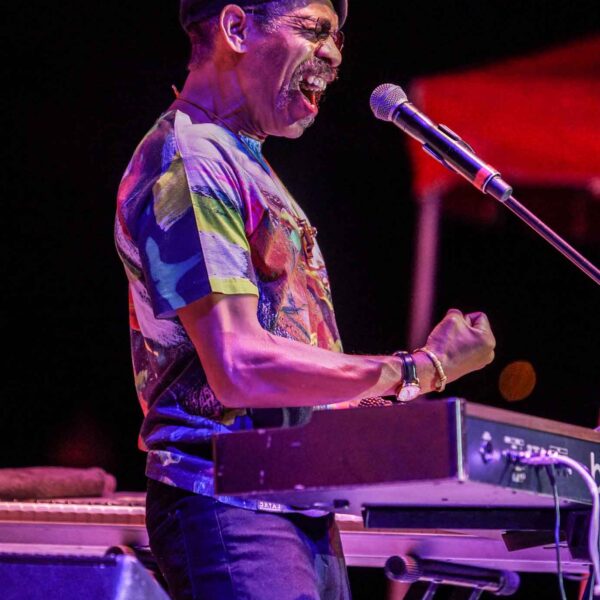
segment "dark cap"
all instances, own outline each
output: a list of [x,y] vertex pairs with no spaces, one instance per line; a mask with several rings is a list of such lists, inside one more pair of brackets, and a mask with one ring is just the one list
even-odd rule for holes
[[[190,24],[217,15],[223,7],[229,4],[236,4],[242,7],[247,6],[255,6],[272,2],[276,0],[192,0],[180,0],[180,22],[185,31]],[[347,17],[348,5],[348,0],[331,0],[339,19],[340,27],[342,27]]]

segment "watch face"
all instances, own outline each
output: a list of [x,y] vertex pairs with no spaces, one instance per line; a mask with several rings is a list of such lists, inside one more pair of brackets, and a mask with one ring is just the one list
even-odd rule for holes
[[404,402],[412,400],[419,396],[421,392],[420,386],[416,384],[407,383],[400,389],[397,395],[397,399],[402,402]]

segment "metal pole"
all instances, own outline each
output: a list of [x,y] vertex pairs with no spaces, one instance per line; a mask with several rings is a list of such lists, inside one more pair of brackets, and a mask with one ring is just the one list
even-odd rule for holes
[[432,325],[432,318],[435,299],[435,285],[439,240],[439,228],[441,201],[440,194],[433,192],[417,199],[418,205],[417,226],[414,244],[413,285],[411,300],[408,341],[411,349],[421,346],[426,340]]
[[514,196],[510,196],[507,200],[502,203],[520,218],[535,231],[560,252],[581,270],[589,276],[596,284],[600,284],[600,270],[573,248],[563,239],[535,215],[516,200]]

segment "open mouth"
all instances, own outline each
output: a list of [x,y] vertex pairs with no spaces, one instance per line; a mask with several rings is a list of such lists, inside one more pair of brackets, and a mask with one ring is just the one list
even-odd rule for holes
[[299,83],[299,89],[313,107],[317,108],[320,101],[327,87],[327,81],[318,75],[309,75],[304,76]]

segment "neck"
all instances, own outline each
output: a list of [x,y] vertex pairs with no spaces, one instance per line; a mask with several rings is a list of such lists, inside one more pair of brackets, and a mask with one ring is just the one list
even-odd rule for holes
[[173,102],[172,107],[182,111],[189,115],[193,122],[205,123],[212,122],[223,125],[235,133],[241,133],[262,142],[267,136],[255,126],[247,110],[247,105],[235,73],[230,70],[219,69],[217,65],[210,62],[205,66],[195,69],[189,73],[183,88],[179,93],[180,99]]

